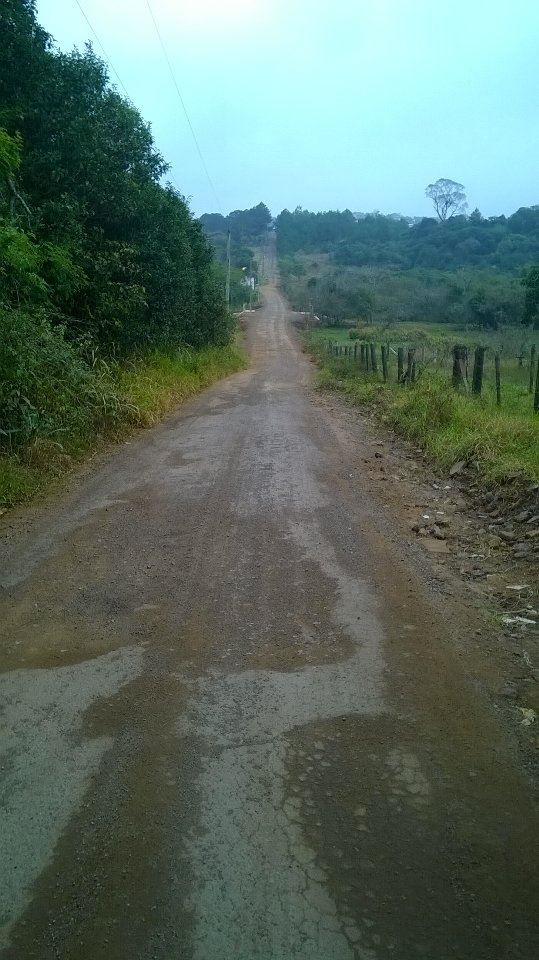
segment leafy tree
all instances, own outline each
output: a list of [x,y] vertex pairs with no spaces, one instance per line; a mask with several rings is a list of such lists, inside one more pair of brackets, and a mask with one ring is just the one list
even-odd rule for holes
[[4,45],[0,66],[0,114],[6,127],[0,135],[0,199],[5,217],[28,234],[27,239],[7,233],[0,248],[8,290],[22,292],[21,277],[15,282],[15,257],[21,265],[24,251],[34,256],[36,305],[43,308],[43,297],[37,293],[45,284],[51,322],[61,322],[70,338],[92,343],[104,352],[133,350],[140,345],[185,343],[200,344],[223,338],[228,327],[210,248],[181,195],[160,184],[168,167],[154,146],[150,129],[136,110],[110,87],[106,69],[89,45],[83,52],[59,53],[36,21],[33,0],[7,0],[0,9],[0,31]]
[[96,391],[96,374],[84,358],[91,354],[129,354],[148,347],[198,346],[225,343],[231,334],[231,318],[224,306],[224,279],[219,275],[208,240],[180,194],[161,183],[168,167],[154,145],[150,129],[135,108],[110,87],[106,68],[88,45],[82,52],[60,53],[36,21],[35,0],[2,0],[0,11],[1,56],[0,61],[0,441],[29,438],[37,430],[53,432],[102,415],[109,402]]
[[467,207],[465,189],[463,185],[446,178],[440,178],[434,183],[428,185],[425,192],[427,197],[432,199],[436,213],[440,221],[444,222],[448,219],[457,214],[464,213]]
[[495,303],[490,299],[484,289],[478,289],[470,298],[469,305],[474,321],[480,326],[492,329],[497,329],[499,313]]
[[525,291],[525,299],[523,321],[524,324],[533,326],[533,329],[539,329],[539,265],[534,265],[524,274],[522,281]]
[[233,238],[239,240],[250,240],[261,237],[264,234],[272,220],[271,213],[265,204],[261,202],[257,206],[244,210],[236,210],[230,213],[227,218],[227,226],[230,230]]
[[501,217],[484,218],[475,210],[470,216],[454,215],[443,222],[433,217],[410,223],[408,219],[392,215],[371,214],[357,218],[350,211],[314,213],[299,208],[292,212],[284,209],[276,220],[278,250],[282,258],[300,252],[319,251],[330,255],[333,261],[342,266],[369,266],[386,265],[395,269],[432,268],[439,270],[458,270],[469,266],[490,267],[515,273],[539,260],[539,208],[522,208],[509,218]]
[[227,220],[221,213],[208,213],[203,215],[198,219],[207,235],[210,236],[217,234],[226,234],[228,229]]

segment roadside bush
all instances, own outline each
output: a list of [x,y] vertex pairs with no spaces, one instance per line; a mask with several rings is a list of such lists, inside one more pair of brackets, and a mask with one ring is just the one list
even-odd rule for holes
[[448,384],[435,377],[430,376],[419,380],[412,390],[402,390],[397,396],[396,410],[394,416],[398,420],[402,430],[412,439],[422,439],[431,431],[435,431],[448,425],[455,419],[457,396]]
[[65,434],[69,435],[70,444],[85,433],[102,427],[105,422],[113,422],[118,415],[121,402],[104,376],[85,361],[76,346],[66,340],[62,327],[54,327],[45,319],[30,317],[22,311],[0,310],[0,444],[11,449],[22,446],[39,436],[53,439],[62,447]]

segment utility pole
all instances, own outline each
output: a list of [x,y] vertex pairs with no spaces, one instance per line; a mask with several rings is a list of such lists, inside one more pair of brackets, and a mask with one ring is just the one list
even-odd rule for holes
[[249,268],[250,273],[249,280],[249,311],[253,310],[252,309],[253,297],[253,293],[255,281],[254,272],[254,260],[251,258]]
[[226,249],[227,255],[227,263],[226,282],[225,297],[226,305],[229,310],[230,306],[230,292],[231,270],[231,236],[230,229],[228,229],[227,234],[227,245]]

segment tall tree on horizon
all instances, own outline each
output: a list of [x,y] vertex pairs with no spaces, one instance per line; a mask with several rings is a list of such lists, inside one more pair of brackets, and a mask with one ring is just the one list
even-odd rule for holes
[[444,222],[454,216],[460,214],[464,214],[467,208],[467,203],[464,185],[446,178],[440,178],[434,183],[428,185],[425,192],[426,196],[432,200],[435,210],[440,222]]

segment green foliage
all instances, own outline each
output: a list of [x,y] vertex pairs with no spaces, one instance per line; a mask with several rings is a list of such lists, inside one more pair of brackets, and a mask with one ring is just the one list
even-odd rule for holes
[[214,271],[210,247],[182,196],[159,183],[168,167],[153,145],[151,131],[135,109],[109,86],[106,68],[90,47],[66,54],[57,50],[36,23],[34,3],[29,0],[7,0],[0,9],[0,32],[3,44],[0,83],[0,174],[17,176],[16,195],[3,187],[0,197],[3,236],[0,242],[0,269],[7,277],[12,306],[42,310],[47,303],[54,323],[61,322],[69,339],[82,340],[105,355],[129,352],[137,346],[222,343],[232,331]]
[[278,254],[283,257],[292,254],[300,250],[304,251],[313,250],[320,251],[333,250],[336,244],[354,236],[356,231],[356,221],[351,211],[330,211],[322,213],[315,213],[298,208],[293,212],[284,209],[278,216],[276,222]]
[[533,326],[534,329],[539,329],[539,264],[529,268],[522,278],[522,282],[525,289],[525,302],[523,320],[524,324]]
[[75,443],[75,438],[100,427],[104,413],[118,406],[110,387],[105,387],[97,372],[89,367],[75,346],[66,341],[62,327],[52,328],[47,319],[37,320],[21,311],[0,310],[0,407],[2,411],[0,440],[11,449],[20,447],[39,436],[55,440],[62,445],[67,435],[70,444]]
[[272,220],[271,213],[265,204],[261,202],[255,207],[244,210],[237,210],[230,213],[227,220],[231,233],[233,239],[244,240],[252,240],[263,236]]
[[291,259],[304,269],[310,258],[296,254],[294,258],[285,257],[281,269],[282,284],[294,307],[302,311],[312,302],[315,313],[328,323],[365,322],[378,325],[396,322],[448,323],[465,328],[469,326],[493,329],[506,324],[519,324],[522,318],[524,303],[524,289],[519,279],[511,274],[469,268],[454,272],[420,268],[405,270],[382,265],[358,267],[337,265],[328,255],[319,259],[314,276],[303,277],[300,268],[293,273],[288,268]]
[[63,338],[61,329],[51,329],[47,322],[36,324],[34,318],[12,312],[8,317],[0,312],[0,363],[10,378],[0,385],[0,403],[5,411],[4,451],[0,453],[0,506],[8,506],[28,498],[52,478],[62,473],[102,439],[113,439],[136,427],[153,424],[176,406],[217,379],[241,369],[245,364],[244,355],[236,345],[208,346],[200,350],[182,348],[165,352],[155,349],[118,362],[87,364],[74,346]]
[[224,282],[216,267],[208,240],[180,194],[160,183],[168,167],[155,148],[149,127],[134,108],[110,87],[105,66],[88,46],[84,51],[60,52],[36,22],[34,0],[5,0],[0,7],[2,54],[0,61],[0,447],[18,451],[45,441],[73,448],[125,415],[122,396],[110,378],[105,362],[158,348],[161,353],[181,348],[221,347],[230,341],[234,324],[224,305]]
[[388,266],[401,269],[423,268],[450,271],[471,267],[492,268],[515,272],[539,259],[539,206],[520,209],[510,217],[482,218],[478,210],[469,216],[456,215],[442,221],[426,217],[416,223],[395,215],[384,216],[375,212],[357,219],[350,211],[313,213],[299,208],[292,213],[285,209],[276,219],[278,251],[281,258],[301,251],[321,251],[330,254],[336,263],[343,266]]
[[40,311],[46,308],[53,314],[55,306],[72,296],[83,282],[83,274],[80,268],[75,264],[66,248],[44,241],[39,243],[31,236],[12,224],[0,221],[0,303],[6,310],[12,306],[23,307],[29,310],[35,309]]
[[4,181],[14,176],[20,165],[21,157],[21,142],[18,136],[12,137],[4,130],[0,128],[0,179]]
[[393,426],[406,437],[421,445],[436,464],[446,468],[459,459],[473,460],[487,479],[498,480],[517,471],[526,481],[539,479],[539,420],[534,413],[526,385],[528,372],[508,363],[502,367],[503,407],[497,408],[493,383],[487,382],[481,399],[453,390],[450,385],[450,364],[443,370],[426,368],[420,375],[417,383],[408,388],[397,384],[394,357],[390,365],[390,377],[388,383],[381,383],[380,376],[362,372],[354,361],[328,355],[323,348],[323,336],[334,336],[333,331],[311,331],[307,343],[317,357],[320,367],[320,387],[342,391],[354,403],[370,405],[381,419]]
[[247,209],[233,211],[226,217],[218,213],[211,213],[203,214],[200,218],[200,222],[206,234],[213,239],[215,235],[226,235],[229,229],[233,240],[251,242],[262,238],[266,232],[272,220],[271,214],[265,203],[260,203],[254,207]]
[[113,370],[114,382],[118,391],[131,409],[133,418],[137,425],[152,425],[178,404],[186,400],[216,380],[239,370],[245,366],[245,355],[234,343],[222,347],[210,346],[197,351],[187,348],[181,348],[172,352],[153,351],[119,365]]
[[0,222],[0,301],[7,307],[12,303],[25,305],[34,303],[41,304],[46,300],[46,285],[44,280],[40,275],[41,258],[39,247],[33,240],[15,226]]
[[[231,273],[230,300],[232,308],[238,309],[242,307],[249,295],[246,285],[246,277],[251,276],[258,277],[258,269],[254,250],[241,241],[231,239]],[[226,280],[227,262],[227,234],[216,234],[211,237],[211,245],[218,269],[217,275],[220,286],[224,288]]]

